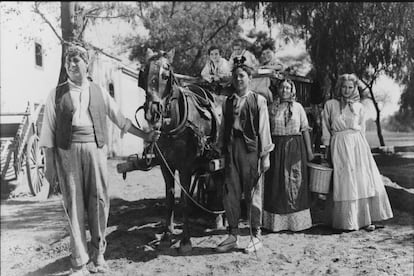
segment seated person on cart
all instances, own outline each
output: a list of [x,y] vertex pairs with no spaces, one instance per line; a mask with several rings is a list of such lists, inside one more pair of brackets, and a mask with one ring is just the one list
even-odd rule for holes
[[212,45],[208,50],[209,59],[202,70],[201,75],[203,82],[198,85],[218,95],[222,94],[224,90],[222,89],[229,86],[231,81],[231,71],[229,66],[229,62],[225,58],[221,57],[221,49],[216,45]]
[[283,71],[284,67],[282,63],[275,57],[275,47],[273,43],[271,42],[267,42],[262,46],[261,61],[259,68],[264,69],[271,69],[277,71]]
[[201,72],[201,77],[206,81],[210,83],[214,82],[228,82],[231,77],[231,73],[228,61],[225,58],[221,57],[221,51],[219,47],[213,44],[208,50],[209,60],[204,67]]
[[261,63],[258,67],[256,77],[252,79],[251,86],[254,91],[260,94],[265,97],[269,106],[273,101],[273,95],[277,95],[277,80],[278,78],[277,73],[283,70],[283,66],[276,58],[274,54],[274,43],[270,42],[266,42],[262,47],[261,59]]
[[233,42],[233,52],[230,57],[229,60],[230,69],[233,70],[234,64],[234,58],[237,58],[237,60],[243,60],[244,58],[244,64],[254,69],[256,69],[259,65],[259,63],[255,56],[245,48],[245,45],[243,40],[242,39],[238,39]]

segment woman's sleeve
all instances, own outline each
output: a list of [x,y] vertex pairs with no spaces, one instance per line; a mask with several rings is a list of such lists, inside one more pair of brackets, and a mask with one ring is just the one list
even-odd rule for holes
[[312,129],[309,125],[309,124],[306,113],[302,105],[298,103],[300,120],[300,131],[302,132],[308,130],[310,131]]
[[331,127],[330,122],[331,121],[330,114],[330,101],[327,101],[324,106],[324,108],[322,114],[322,135],[321,139],[323,144],[326,145],[330,145],[331,131],[330,132]]

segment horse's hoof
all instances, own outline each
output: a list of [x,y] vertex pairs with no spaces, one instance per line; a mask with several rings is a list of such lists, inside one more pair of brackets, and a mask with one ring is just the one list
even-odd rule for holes
[[184,244],[181,240],[180,244],[179,251],[180,254],[184,254],[189,253],[192,251],[192,246],[191,241],[185,242]]
[[158,246],[158,248],[165,249],[171,247],[172,243],[172,234],[167,232],[165,233],[163,233],[162,238],[161,236],[160,242]]

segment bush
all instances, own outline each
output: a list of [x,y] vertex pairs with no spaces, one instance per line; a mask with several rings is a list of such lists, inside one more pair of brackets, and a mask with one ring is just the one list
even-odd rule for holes
[[394,115],[386,119],[382,122],[383,128],[389,131],[406,132],[410,132],[414,131],[414,111],[410,109],[409,109],[404,112],[398,112]]

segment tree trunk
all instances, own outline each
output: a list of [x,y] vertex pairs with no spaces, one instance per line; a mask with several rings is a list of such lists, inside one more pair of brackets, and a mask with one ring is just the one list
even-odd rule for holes
[[67,76],[66,71],[64,66],[65,64],[65,53],[67,45],[67,42],[71,42],[75,39],[74,30],[75,2],[61,2],[61,20],[62,38],[64,42],[62,43],[61,66],[58,82],[58,84],[62,83],[67,80]]
[[368,87],[371,97],[373,103],[377,114],[376,118],[377,134],[379,139],[380,145],[381,146],[385,146],[384,138],[383,138],[381,125],[380,120],[380,109],[379,109],[377,101],[376,101],[374,96],[372,87]]

